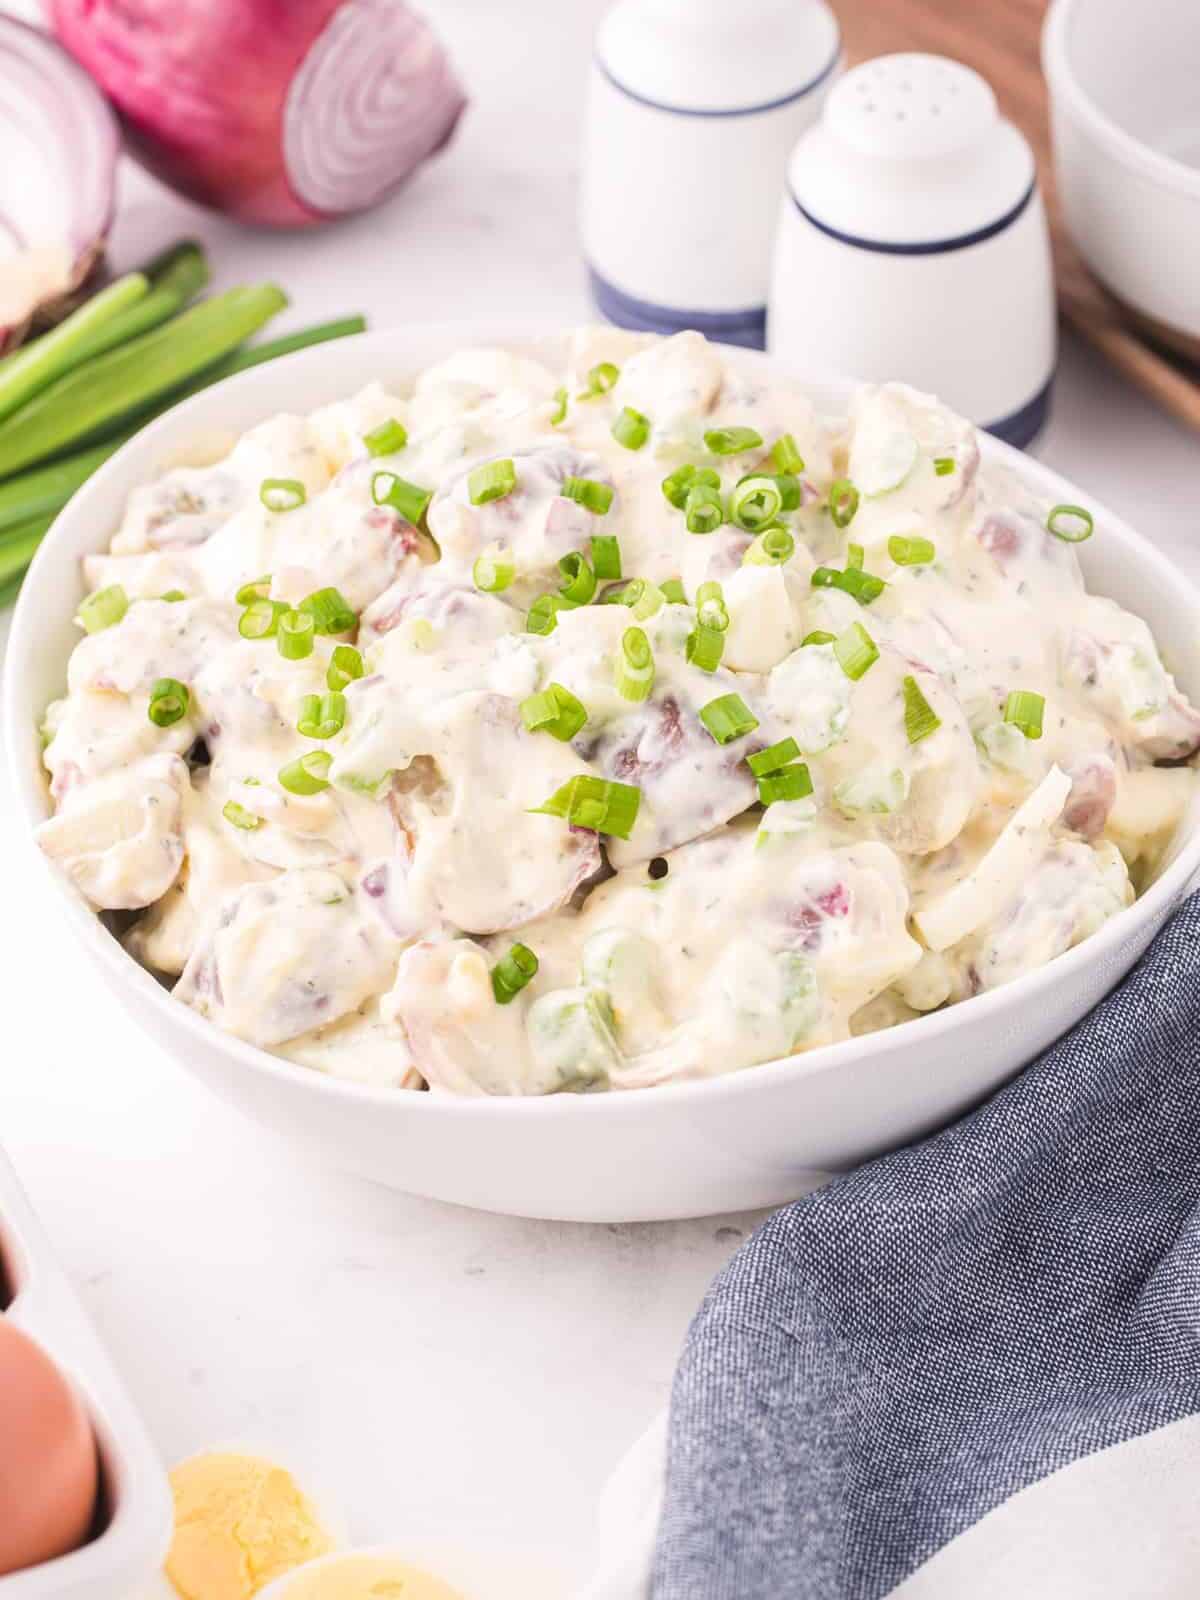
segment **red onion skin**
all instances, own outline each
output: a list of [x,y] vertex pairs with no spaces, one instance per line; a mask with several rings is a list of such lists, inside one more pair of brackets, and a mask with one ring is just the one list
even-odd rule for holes
[[[286,167],[283,145],[285,109],[292,81],[321,32],[339,11],[353,0],[143,0],[45,0],[57,37],[106,92],[121,116],[131,150],[151,172],[188,197],[245,222],[280,227],[308,227],[361,207],[352,203],[335,213],[314,209],[297,194]],[[421,159],[446,143],[466,102],[450,65],[441,59],[446,94],[441,122]],[[381,53],[388,51],[385,35],[377,40]],[[388,188],[395,188],[410,174],[403,173]]]

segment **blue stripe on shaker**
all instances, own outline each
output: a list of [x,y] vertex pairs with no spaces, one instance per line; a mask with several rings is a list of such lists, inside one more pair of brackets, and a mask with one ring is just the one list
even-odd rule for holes
[[766,306],[723,312],[689,310],[663,306],[641,300],[618,289],[593,268],[588,268],[593,297],[600,311],[609,321],[627,329],[670,335],[688,329],[693,329],[716,341],[757,349],[765,347]]
[[722,118],[752,116],[781,108],[802,99],[822,85],[834,72],[842,59],[842,42],[839,32],[832,55],[815,77],[797,89],[768,101],[752,105],[728,108],[712,109],[675,105],[654,100],[631,89],[614,74],[598,53],[594,57],[597,68],[612,86],[627,98],[651,109],[674,115],[704,118]]
[[920,256],[946,253],[979,244],[997,235],[1017,221],[1027,208],[1036,192],[1036,175],[1019,201],[1007,212],[990,224],[973,232],[936,240],[911,243],[886,242],[846,233],[824,222],[806,209],[793,191],[791,197],[796,209],[816,229],[837,241],[855,248],[873,252],[903,256]]
[[986,431],[1016,448],[1025,449],[1042,430],[1048,419],[1054,379],[1052,374],[1041,390],[1026,404],[1008,416],[983,426]]

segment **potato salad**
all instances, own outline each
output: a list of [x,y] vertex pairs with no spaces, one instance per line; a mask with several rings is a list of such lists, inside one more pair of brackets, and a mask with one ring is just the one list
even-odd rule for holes
[[847,419],[826,420],[796,391],[687,332],[666,340],[589,328],[572,335],[557,369],[505,349],[467,349],[415,378],[253,428],[218,462],[174,468],[133,494],[107,554],[87,558],[79,640],[43,731],[53,809],[39,842],[145,967],[212,1024],[304,1067],[368,1083],[475,1096],[647,1087],[731,1072],[901,1022],[1010,982],[1086,939],[1152,876],[1190,801],[1200,715],[1175,685],[1144,622],[1083,585],[1075,545],[1100,531],[1086,507],[1037,503],[1017,479],[983,467],[974,429],[928,396],[895,384],[861,390]]

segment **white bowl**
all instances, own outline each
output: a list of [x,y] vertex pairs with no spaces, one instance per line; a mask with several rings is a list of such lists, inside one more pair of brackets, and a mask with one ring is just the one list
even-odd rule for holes
[[1058,183],[1067,223],[1078,247],[1100,280],[1167,339],[1194,353],[1200,350],[1200,97],[1195,86],[1200,66],[1200,9],[1195,0],[1157,0],[1150,6],[1130,6],[1122,0],[1054,0],[1044,28],[1041,57],[1049,88]]
[[[1193,816],[1148,893],[1083,945],[1018,981],[912,1023],[715,1080],[588,1096],[463,1099],[362,1086],[318,1075],[229,1036],[171,997],[110,935],[65,877],[47,866],[47,892],[60,895],[64,915],[136,1021],[187,1068],[244,1111],[338,1165],[397,1188],[486,1209],[541,1218],[609,1221],[677,1218],[776,1204],[802,1192],[816,1173],[847,1167],[943,1124],[985,1096],[1079,1019],[1133,964],[1200,869],[1200,831]],[[143,431],[104,466],[61,514],[31,566],[12,625],[4,708],[11,769],[29,831],[50,812],[36,731],[46,704],[63,690],[67,657],[78,635],[71,620],[81,593],[80,557],[105,548],[129,492],[200,441],[239,431],[282,409],[307,411],[376,379],[399,381],[466,344],[503,343],[558,361],[563,343],[488,324],[447,324],[358,336],[256,368],[195,397]],[[1079,550],[1090,584],[1144,614],[1187,691],[1200,699],[1200,596],[1155,549],[1083,492],[1005,445],[983,437],[984,458],[1005,463],[1050,502],[1086,502],[1096,515],[1096,536]],[[821,412],[843,413],[854,386],[844,381],[810,387]],[[729,349],[731,362],[770,368],[766,356]]]

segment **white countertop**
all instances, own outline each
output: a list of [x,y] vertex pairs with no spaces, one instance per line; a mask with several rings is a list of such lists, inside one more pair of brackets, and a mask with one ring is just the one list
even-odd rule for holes
[[[211,1444],[248,1439],[295,1463],[314,1461],[344,1509],[354,1541],[385,1540],[401,1523],[525,1545],[568,1567],[588,1535],[594,1497],[613,1464],[665,1400],[679,1343],[708,1280],[755,1220],[749,1217],[642,1226],[547,1225],[469,1213],[354,1182],[293,1157],[180,1072],[133,1027],[71,946],[10,832],[5,853],[9,907],[5,989],[7,1024],[0,1134],[168,1462]],[[179,202],[134,169],[127,169],[112,256],[124,268],[185,232],[208,243],[224,284],[273,275],[294,298],[286,324],[297,326],[360,309],[373,324],[491,314],[554,326],[590,316],[574,228],[578,127],[589,35],[601,0],[525,0],[519,9],[476,0],[440,0],[439,19],[475,99],[451,151],[385,210],[326,233],[283,236],[239,230]],[[1043,457],[1136,523],[1197,576],[1197,442],[1075,347],[1067,345]],[[0,787],[2,825],[15,827],[6,783]]]

